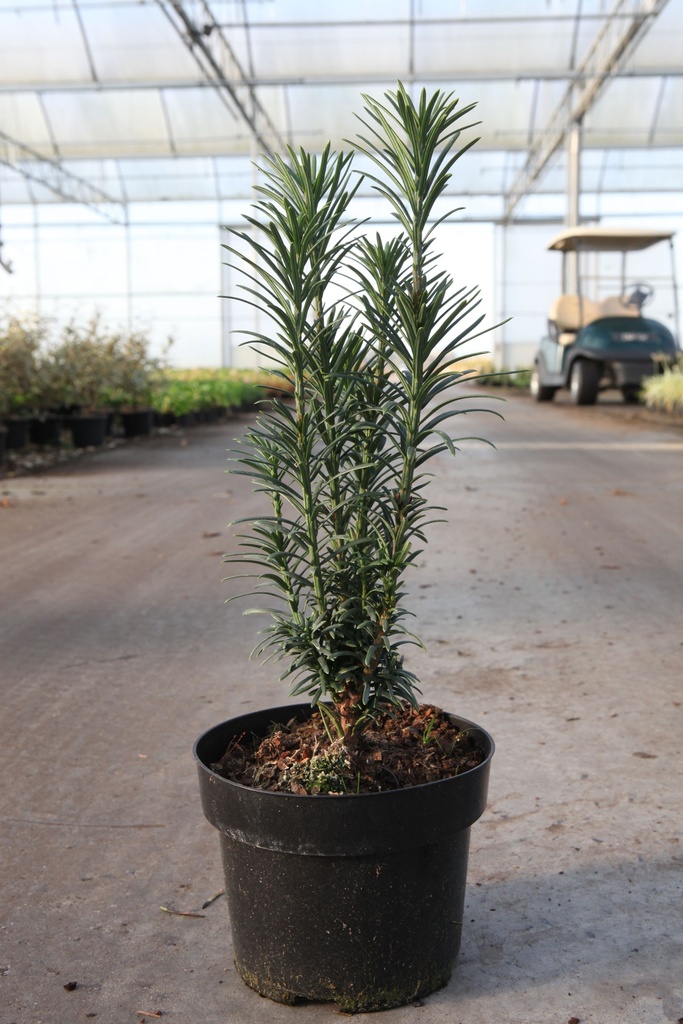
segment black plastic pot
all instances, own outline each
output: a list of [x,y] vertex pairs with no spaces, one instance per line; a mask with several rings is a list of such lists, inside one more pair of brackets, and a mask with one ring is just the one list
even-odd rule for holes
[[4,423],[7,430],[6,442],[5,443],[8,450],[18,450],[28,445],[29,435],[30,417],[24,416],[11,416],[5,418]]
[[47,415],[32,418],[30,424],[30,437],[31,443],[39,445],[59,445],[61,440],[61,433],[63,425],[63,417],[54,415]]
[[121,420],[124,432],[124,436],[127,438],[150,435],[152,430],[154,417],[153,410],[151,409],[145,409],[125,411],[121,411]]
[[103,413],[89,415],[80,415],[71,417],[69,422],[72,434],[73,443],[76,448],[97,447],[104,445],[107,427],[107,414]]
[[176,415],[170,412],[163,413],[159,412],[154,412],[153,421],[154,426],[164,428],[172,426],[176,421]]
[[311,715],[310,705],[292,705],[242,716],[220,724],[201,736],[195,745],[203,809],[208,820],[219,830],[232,930],[235,966],[247,985],[277,1002],[333,1001],[345,1012],[366,1012],[404,1005],[447,984],[461,939],[470,827],[485,810],[493,739],[477,725],[454,717],[459,726],[474,729],[488,756],[479,767],[457,777],[407,789],[348,796],[303,796],[252,789],[219,777],[209,767],[221,757],[232,738],[247,734],[265,735],[271,723]]
[[181,414],[176,417],[176,422],[179,427],[183,428],[195,426],[199,421],[195,412],[190,412]]

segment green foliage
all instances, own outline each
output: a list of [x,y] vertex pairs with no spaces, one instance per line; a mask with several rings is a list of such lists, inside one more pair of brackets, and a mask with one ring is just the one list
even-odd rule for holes
[[8,317],[0,322],[0,415],[9,415],[29,412],[33,406],[40,359],[40,350],[46,334],[46,322],[38,318],[21,319],[14,317]]
[[[141,331],[134,331],[130,333],[116,333],[109,335],[104,339],[103,346],[108,362],[106,379],[103,385],[102,393],[103,405],[117,409],[137,409],[150,407],[153,395],[163,371],[164,359],[152,357],[149,351],[149,340],[147,334]],[[173,343],[170,338],[167,347]]]
[[54,377],[58,380],[62,403],[67,406],[80,406],[87,411],[110,407],[149,405],[154,377],[159,367],[159,361],[152,359],[148,351],[149,342],[146,334],[137,331],[127,334],[109,331],[103,323],[100,315],[96,314],[83,324],[73,320],[64,328],[58,344],[51,349],[49,356],[54,368]]
[[244,520],[252,527],[231,559],[256,580],[254,593],[266,598],[270,621],[256,650],[288,661],[284,676],[293,676],[292,695],[306,693],[313,704],[331,698],[345,741],[375,712],[406,702],[417,704],[417,679],[404,665],[402,646],[417,641],[407,629],[404,576],[425,543],[425,528],[437,510],[426,502],[427,463],[442,452],[456,453],[455,443],[445,428],[449,419],[465,410],[453,386],[466,374],[457,369],[460,345],[474,337],[483,317],[471,318],[479,302],[477,289],[458,288],[438,265],[432,242],[441,199],[457,161],[471,144],[458,148],[463,120],[472,110],[440,90],[415,105],[401,85],[381,103],[368,97],[356,148],[375,166],[367,177],[391,208],[403,232],[390,242],[362,237],[348,218],[348,207],[361,181],[352,174],[353,154],[334,154],[328,146],[319,158],[302,150],[267,160],[254,214],[246,219],[257,231],[238,233],[248,255],[241,255],[247,300],[268,313],[273,329],[250,339],[276,364],[275,374],[293,394],[292,405],[276,397],[249,434],[247,446],[235,454],[236,472],[248,475],[270,500],[271,514]]
[[249,408],[282,386],[269,373],[257,370],[211,369],[171,370],[165,366],[165,354],[159,359],[151,355],[148,335],[142,331],[125,332],[108,329],[99,314],[84,322],[73,320],[55,337],[48,320],[8,317],[0,321],[0,417],[16,413],[39,414],[54,408],[80,406],[86,410],[152,407],[159,412],[171,412],[178,416],[193,412]]
[[347,781],[351,766],[346,753],[343,749],[320,754],[314,754],[306,760],[293,764],[281,774],[280,788],[285,791],[297,791],[292,784],[298,786],[298,791],[316,795],[335,793],[344,793],[348,791]]
[[461,365],[461,370],[464,366],[476,372],[477,379],[484,383],[487,387],[516,388],[528,391],[531,375],[531,369],[527,367],[523,368],[509,369],[505,367],[496,370],[492,358],[465,359]]
[[259,371],[224,369],[192,369],[188,370],[167,370],[157,379],[155,389],[152,395],[152,404],[156,411],[180,416],[197,411],[237,410],[253,406],[272,389],[273,381],[270,375]]
[[678,361],[672,365],[666,365],[660,374],[645,379],[642,385],[641,394],[645,403],[648,408],[679,414],[683,413],[683,357],[679,357]]

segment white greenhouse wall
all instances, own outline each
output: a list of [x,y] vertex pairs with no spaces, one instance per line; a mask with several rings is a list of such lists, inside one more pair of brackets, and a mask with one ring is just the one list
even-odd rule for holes
[[[111,224],[86,208],[68,204],[2,206],[2,259],[13,262],[13,275],[0,269],[0,309],[18,313],[36,313],[62,324],[73,318],[84,320],[97,310],[112,329],[148,329],[155,353],[162,354],[170,336],[174,339],[167,358],[173,366],[257,366],[259,359],[236,332],[263,328],[252,310],[237,301],[237,272],[224,264],[231,259],[221,244],[229,235],[219,224],[237,224],[249,205],[242,200],[229,203],[201,202],[130,204],[128,226]],[[490,352],[498,368],[517,369],[530,365],[540,337],[545,333],[548,307],[560,288],[561,257],[546,250],[549,239],[563,227],[560,221],[499,226],[489,223],[455,222],[438,228],[437,245],[445,266],[459,285],[479,285],[486,328],[509,318],[509,322],[463,347],[463,353]],[[675,203],[668,214],[653,202],[651,215],[625,216],[623,196],[618,210],[603,209],[601,223],[623,226],[675,229],[679,292],[683,279],[683,214]],[[389,235],[395,229],[378,218],[370,228]]]
[[221,362],[220,272],[217,222],[219,218],[215,203],[130,204],[128,226],[111,224],[85,208],[67,204],[39,207],[3,207],[3,258],[13,263],[13,274],[0,270],[0,303],[4,312],[37,314],[62,324],[74,318],[82,322],[97,311],[112,329],[141,329],[149,332],[155,354],[164,352],[169,337],[173,338],[168,361],[177,366],[218,366]]
[[[495,288],[494,281],[494,230],[491,224],[461,223],[440,225],[435,234],[435,252],[442,254],[441,266],[450,273],[457,287],[479,287],[481,295],[479,306],[473,316],[486,315],[479,331],[494,327]],[[242,300],[246,295],[240,286],[245,283],[239,270],[238,258],[223,248],[222,255],[223,333],[223,356],[225,365],[239,367],[252,366],[265,362],[250,344],[245,341],[245,336],[253,332],[266,333],[268,329],[268,319]],[[481,353],[492,357],[495,345],[495,331],[463,343],[461,355]],[[245,246],[228,227],[224,227],[221,234],[222,243],[240,251]],[[366,228],[372,232],[379,231],[386,239],[399,230],[392,224],[376,221]]]

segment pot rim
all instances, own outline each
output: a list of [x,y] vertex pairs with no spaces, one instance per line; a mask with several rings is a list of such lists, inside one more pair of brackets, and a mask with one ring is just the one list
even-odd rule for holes
[[199,747],[213,732],[217,732],[232,723],[255,715],[272,714],[274,722],[281,720],[275,717],[280,712],[291,712],[298,710],[315,709],[313,705],[298,703],[271,708],[263,708],[227,719],[208,728],[199,736],[193,745],[192,751],[194,759],[200,768],[215,779],[247,792],[256,792],[266,797],[280,798],[285,797],[296,800],[307,801],[314,799],[327,801],[331,798],[336,801],[350,797],[355,799],[364,798],[375,799],[379,796],[392,793],[425,791],[451,783],[456,778],[475,777],[483,771],[487,771],[495,751],[495,743],[492,737],[484,727],[455,713],[444,711],[448,716],[467,728],[474,728],[483,736],[488,746],[487,755],[479,765],[461,774],[413,786],[361,793],[307,794],[298,794],[285,791],[261,789],[243,784],[214,772],[210,766],[199,754]]
[[454,776],[415,786],[360,794],[297,794],[253,788],[220,776],[206,764],[221,757],[230,738],[243,729],[261,730],[278,718],[282,720],[312,712],[308,703],[251,712],[215,726],[200,737],[194,747],[204,814],[220,832],[240,842],[279,852],[321,856],[349,856],[380,855],[387,851],[432,845],[467,829],[484,813],[487,800],[489,771],[494,749],[493,740],[485,730],[469,720],[451,715],[457,723],[475,728],[488,750],[486,758],[477,767]]

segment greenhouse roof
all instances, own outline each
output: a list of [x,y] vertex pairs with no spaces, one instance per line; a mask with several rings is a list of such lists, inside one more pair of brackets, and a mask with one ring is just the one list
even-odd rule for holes
[[465,105],[475,101],[480,141],[453,187],[460,195],[490,197],[490,219],[513,216],[527,192],[562,193],[566,187],[565,133],[573,120],[582,119],[582,188],[593,193],[680,191],[683,174],[683,3],[671,0],[389,0],[105,0],[0,0],[0,201],[9,204],[78,201],[110,213],[128,202],[241,198],[250,192],[253,159],[262,151],[281,151],[288,145],[320,149],[328,139],[339,148],[356,131],[361,92],[377,96],[401,81],[414,90],[440,88],[455,92]]

